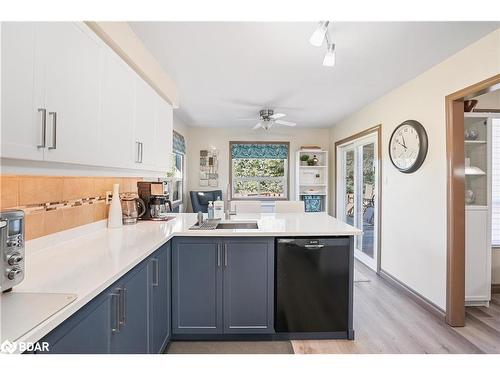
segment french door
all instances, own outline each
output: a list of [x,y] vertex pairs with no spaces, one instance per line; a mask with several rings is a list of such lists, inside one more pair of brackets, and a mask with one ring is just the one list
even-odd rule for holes
[[336,146],[337,176],[336,214],[337,218],[351,225],[363,230],[363,234],[355,237],[354,253],[356,258],[377,272],[379,268],[378,240],[379,218],[379,157],[377,132],[338,145]]

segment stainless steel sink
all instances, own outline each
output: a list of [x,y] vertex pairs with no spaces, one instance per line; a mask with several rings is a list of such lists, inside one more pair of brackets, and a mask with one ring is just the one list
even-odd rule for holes
[[258,226],[257,222],[222,222],[217,225],[216,229],[259,229]]

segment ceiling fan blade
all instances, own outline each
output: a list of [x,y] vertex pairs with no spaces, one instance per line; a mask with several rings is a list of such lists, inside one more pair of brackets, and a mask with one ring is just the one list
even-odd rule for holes
[[288,121],[282,120],[278,120],[274,121],[274,122],[279,125],[289,126],[291,127],[296,126],[296,123]]
[[257,123],[252,129],[253,130],[255,130],[263,127],[261,122]]
[[280,113],[276,113],[270,116],[269,117],[275,120],[277,120],[278,119],[286,116],[286,114]]
[[254,118],[237,118],[234,120],[239,121],[254,121],[259,118],[256,117],[252,117]]

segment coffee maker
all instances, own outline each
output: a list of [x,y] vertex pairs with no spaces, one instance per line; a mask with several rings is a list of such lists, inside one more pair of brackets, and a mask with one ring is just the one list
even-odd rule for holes
[[137,181],[139,198],[146,204],[146,210],[144,214],[140,219],[143,220],[168,220],[173,218],[167,214],[172,211],[172,207],[168,192],[165,191],[165,185],[163,182],[147,181]]

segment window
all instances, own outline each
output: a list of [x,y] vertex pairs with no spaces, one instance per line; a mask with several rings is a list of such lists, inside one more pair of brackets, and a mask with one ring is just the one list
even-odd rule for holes
[[183,200],[183,193],[184,171],[184,155],[179,153],[174,152],[172,155],[173,160],[172,161],[172,175],[169,180],[171,185],[170,190],[170,197],[171,201],[176,203]]
[[174,130],[173,135],[172,169],[168,174],[167,182],[170,199],[175,206],[183,202],[183,193],[185,174],[185,149],[186,149],[184,137],[175,131]]
[[230,142],[232,199],[268,199],[272,200],[283,199],[288,199],[289,193],[288,185],[289,163],[289,142],[268,142],[262,143],[240,142]]
[[497,118],[492,121],[492,171],[492,240],[492,246],[500,247],[500,119]]

